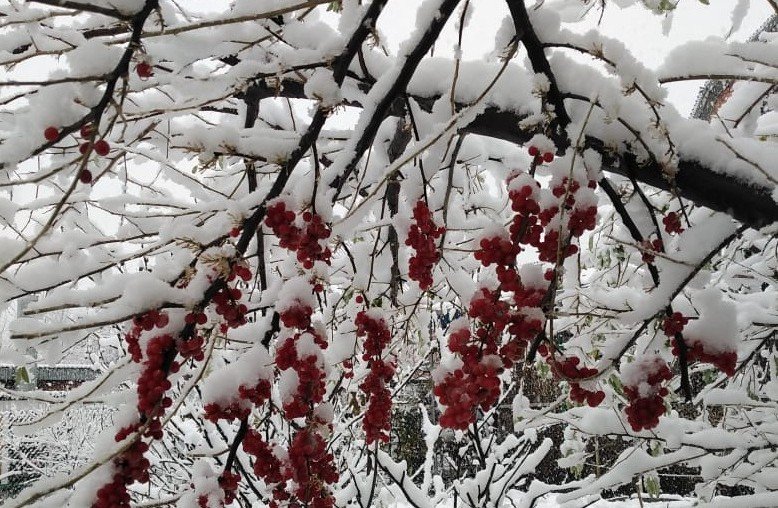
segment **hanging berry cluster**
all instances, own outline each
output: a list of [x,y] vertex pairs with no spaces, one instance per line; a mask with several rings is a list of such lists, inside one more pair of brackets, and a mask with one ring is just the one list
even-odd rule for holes
[[[243,442],[243,450],[254,457],[254,473],[272,488],[273,498],[268,504],[269,508],[278,508],[283,505],[293,508],[304,506],[312,508],[332,508],[336,502],[326,486],[338,481],[339,476],[335,468],[333,455],[327,452],[325,439],[316,429],[316,423],[298,431],[289,446],[288,453],[272,449],[259,433],[253,430],[249,430]],[[326,426],[321,418],[313,421]]]
[[411,226],[405,243],[416,251],[409,261],[409,278],[418,282],[420,289],[425,290],[430,288],[433,282],[432,270],[441,257],[435,242],[445,231],[445,227],[437,227],[433,220],[432,214],[424,200],[419,200],[414,207],[413,216],[414,222]]
[[123,452],[112,461],[113,474],[110,482],[102,486],[97,492],[92,508],[122,508],[130,506],[130,496],[126,487],[135,482],[148,482],[150,462],[144,456],[149,446],[141,438],[162,439],[162,428],[160,420],[165,408],[172,406],[172,400],[164,394],[172,387],[168,377],[169,370],[163,368],[166,361],[166,353],[175,341],[171,335],[165,333],[153,336],[146,343],[144,356],[141,338],[144,331],[151,331],[155,328],[165,328],[169,322],[168,315],[153,310],[133,318],[132,325],[125,337],[132,360],[136,363],[142,363],[143,368],[137,383],[137,406],[142,418],[120,429],[115,435],[115,442],[122,441],[145,425],[144,432]]
[[[686,357],[688,364],[697,361],[712,364],[728,376],[734,376],[736,369],[738,356],[736,351],[726,350],[720,351],[713,348],[709,345],[700,340],[693,337],[685,337],[684,339],[686,346]],[[666,317],[663,323],[663,329],[666,335],[671,338],[672,344],[672,352],[674,356],[680,356],[680,351],[677,335],[682,332],[689,319],[677,311]]]
[[637,432],[644,429],[648,430],[657,426],[659,422],[659,417],[665,413],[666,409],[664,398],[669,392],[663,383],[672,379],[673,375],[666,362],[657,356],[648,356],[631,363],[622,368],[621,375],[624,393],[628,400],[628,404],[625,409],[628,421],[633,430]]
[[311,269],[316,261],[322,261],[330,265],[331,250],[325,244],[331,232],[320,216],[307,211],[303,212],[301,216],[303,222],[302,226],[298,226],[297,215],[294,211],[287,209],[285,201],[277,200],[268,207],[265,219],[265,225],[270,228],[278,238],[280,246],[297,253],[297,260],[307,269]]
[[[605,394],[602,390],[594,389],[590,389],[593,382],[578,382],[575,380],[582,380],[598,375],[598,370],[594,368],[581,365],[581,359],[575,356],[571,356],[558,361],[555,354],[548,357],[547,361],[551,367],[552,371],[557,378],[566,379],[570,385],[570,399],[574,402],[582,404],[585,403],[592,407],[598,406],[605,398]],[[583,386],[582,384],[589,384],[589,387]]]
[[[131,328],[124,337],[132,361],[143,365],[137,384],[137,398],[138,420],[120,429],[115,435],[116,442],[121,442],[135,432],[143,429],[143,433],[121,454],[113,462],[114,473],[111,481],[99,489],[93,507],[98,508],[129,506],[130,497],[126,487],[135,481],[148,482],[149,461],[142,456],[149,448],[142,438],[158,440],[163,437],[161,418],[174,401],[164,394],[173,386],[168,376],[179,371],[181,364],[175,359],[179,353],[184,359],[204,360],[203,346],[204,341],[197,328],[207,324],[208,318],[204,311],[191,311],[185,317],[185,326],[178,338],[169,333],[152,334],[144,341],[143,333],[165,328],[170,324],[168,314],[155,310],[133,317]],[[231,288],[225,284],[213,298],[216,312],[225,319],[220,326],[222,331],[245,324],[246,306],[237,302],[242,293],[236,288]],[[270,386],[268,382],[259,381],[256,385],[241,387],[239,395],[241,399],[257,405],[270,397]],[[245,412],[245,406],[239,405],[206,408],[206,416],[213,420],[225,415]],[[224,485],[229,488],[235,481],[234,477],[225,476]],[[242,267],[251,278],[249,268]]]
[[[80,135],[85,141],[80,144],[79,148],[79,152],[84,155],[91,151],[95,153],[99,156],[106,156],[110,151],[110,144],[104,139],[99,139],[93,142],[91,140],[96,133],[96,127],[90,123],[86,123],[80,129]],[[62,137],[62,133],[59,128],[53,126],[49,126],[44,129],[44,138],[50,142],[56,142]],[[85,184],[92,183],[93,174],[87,169],[81,169],[78,175],[79,180]]]
[[377,441],[388,442],[391,428],[391,413],[392,403],[391,394],[388,385],[395,373],[395,365],[383,359],[383,352],[391,340],[391,335],[385,320],[375,310],[359,311],[355,319],[357,337],[365,337],[364,346],[363,360],[367,362],[368,372],[359,387],[367,396],[368,406],[362,422],[366,437],[366,443],[370,444]]
[[[542,308],[549,285],[539,277],[522,276],[516,265],[516,257],[529,247],[534,247],[540,262],[558,263],[577,252],[577,246],[569,242],[595,227],[597,210],[593,193],[583,189],[577,180],[565,177],[552,183],[550,190],[544,189],[530,174],[523,173],[510,177],[508,194],[514,215],[508,231],[501,231],[481,239],[473,255],[485,268],[494,265],[499,284],[498,289],[481,288],[470,302],[468,313],[474,327],[474,333],[467,324],[452,328],[447,347],[462,364],[438,377],[434,392],[445,409],[440,419],[441,426],[464,430],[476,420],[476,409],[487,410],[495,404],[500,394],[500,373],[522,359],[528,346],[542,330],[545,320]],[[578,401],[586,401],[591,405],[598,405],[605,396],[601,390],[586,390],[576,383],[571,394]],[[538,158],[536,162],[551,162],[554,154],[542,155],[536,147],[530,154]],[[587,369],[565,377],[578,379],[596,374],[597,370]],[[556,271],[547,268],[545,280],[553,280]],[[597,185],[591,179],[587,185],[590,190]],[[540,351],[548,356],[548,348],[544,346]],[[548,362],[557,362],[552,354]],[[559,210],[564,210],[565,223]]]

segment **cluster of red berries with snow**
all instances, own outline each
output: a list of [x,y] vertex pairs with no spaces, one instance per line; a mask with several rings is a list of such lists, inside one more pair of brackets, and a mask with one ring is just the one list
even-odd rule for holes
[[223,498],[218,506],[218,507],[211,506],[209,503],[209,496],[205,495],[200,495],[198,498],[198,508],[219,508],[232,503],[235,500],[238,487],[242,477],[239,474],[226,471],[218,477],[218,484],[223,492]]
[[[738,355],[736,351],[726,350],[721,351],[715,350],[703,342],[692,337],[684,338],[686,346],[686,357],[688,364],[697,361],[711,364],[729,376],[733,376],[736,371]],[[664,318],[663,328],[666,335],[671,338],[672,344],[672,352],[674,356],[680,356],[680,351],[678,340],[678,334],[681,334],[685,325],[689,323],[689,318],[684,316],[680,312],[676,312]]]
[[662,219],[666,232],[672,234],[681,234],[684,230],[681,223],[680,216],[675,212],[668,212]]
[[426,291],[433,283],[432,270],[441,257],[435,242],[445,231],[445,227],[439,227],[434,223],[431,211],[423,200],[419,200],[413,210],[414,222],[411,226],[405,244],[413,248],[415,252],[409,261],[409,278],[418,282],[421,289]]
[[136,441],[126,450],[112,461],[114,471],[111,481],[100,488],[96,494],[96,500],[92,503],[92,508],[129,508],[131,499],[127,486],[137,481],[143,483],[150,481],[148,470],[151,463],[143,456],[148,449],[148,445],[142,441]]
[[664,398],[669,392],[663,384],[673,378],[673,374],[665,361],[657,356],[647,356],[623,367],[621,371],[621,377],[624,393],[629,401],[625,409],[629,424],[635,432],[655,428],[659,422],[659,417],[663,415],[666,410]]
[[287,209],[285,201],[277,200],[268,207],[265,219],[265,225],[273,231],[274,235],[278,237],[280,246],[297,253],[297,260],[307,269],[311,269],[316,261],[321,261],[330,264],[331,251],[326,245],[326,241],[332,232],[320,216],[307,211],[302,213],[303,227],[297,226],[297,215],[294,211]]
[[271,386],[268,380],[259,378],[254,385],[241,384],[238,389],[237,399],[234,398],[227,403],[219,403],[215,402],[209,403],[204,406],[205,418],[215,423],[220,420],[224,420],[231,421],[235,419],[242,420],[248,417],[251,411],[252,406],[261,406],[266,401],[270,399],[271,391]]
[[545,152],[541,153],[539,148],[533,145],[529,147],[528,151],[529,155],[533,157],[536,164],[544,163],[551,163],[554,159],[554,152]]
[[327,347],[327,343],[312,330],[304,333],[298,333],[284,340],[276,353],[276,365],[280,371],[291,369],[295,372],[298,381],[295,392],[286,396],[283,405],[285,416],[289,420],[310,415],[316,405],[322,402],[326,389],[325,384],[326,372],[324,371],[321,350]]
[[[550,268],[530,283],[530,278],[522,277],[516,265],[517,256],[529,245],[537,250],[539,261],[557,263],[577,252],[577,246],[569,241],[595,228],[597,211],[596,202],[592,189],[596,189],[596,182],[590,179],[584,189],[579,181],[566,177],[553,181],[549,189],[543,189],[531,175],[523,173],[508,178],[508,194],[514,214],[508,232],[500,231],[480,240],[474,256],[485,268],[494,264],[499,286],[496,290],[481,289],[470,302],[468,314],[474,325],[473,331],[467,326],[454,329],[449,337],[448,348],[461,362],[461,366],[439,376],[434,392],[445,409],[440,419],[441,426],[463,429],[475,421],[477,409],[488,410],[500,395],[500,374],[523,358],[528,346],[543,329],[544,321],[542,306],[548,290],[548,281],[552,281],[556,272]],[[604,400],[604,391],[584,389],[579,383],[572,383],[571,396],[574,400],[596,406]],[[598,372],[577,367],[576,358],[567,360],[557,374],[568,379],[590,378]],[[529,152],[539,161],[551,162],[553,158],[551,151],[541,155],[537,147],[532,147]],[[540,345],[538,351],[545,356],[549,355],[548,346]],[[563,222],[560,210],[565,212],[568,222]],[[547,360],[552,364],[556,361],[551,354]]]
[[[513,297],[517,310],[511,310],[511,303],[501,300],[501,291],[483,288],[472,298],[467,315],[476,323],[474,333],[466,326],[456,327],[449,336],[448,349],[461,360],[461,366],[443,375],[436,384],[433,391],[445,409],[439,421],[440,426],[457,429],[465,429],[476,420],[476,412],[479,408],[485,411],[492,407],[499,398],[501,386],[499,376],[505,368],[509,368],[523,356],[528,343],[542,328],[541,320],[524,313],[521,304],[534,301],[525,297],[534,291],[517,291]],[[508,330],[508,339],[501,345],[502,333]],[[521,287],[521,282],[513,281],[514,285]]]
[[[93,152],[100,156],[106,156],[110,151],[110,144],[104,139],[99,139],[96,141],[91,141],[96,133],[96,128],[93,124],[87,123],[80,128],[80,135],[85,141],[79,145],[79,151],[83,156],[89,152]],[[49,142],[56,142],[61,138],[62,134],[59,128],[52,126],[44,128],[44,138]],[[87,184],[92,182],[92,172],[86,169],[82,169],[79,173],[78,178],[82,183]]]
[[388,385],[395,373],[394,365],[382,358],[383,352],[391,339],[391,335],[385,320],[374,311],[360,311],[355,318],[356,332],[357,337],[365,337],[364,346],[363,360],[367,362],[368,372],[359,387],[367,396],[368,406],[363,418],[362,424],[366,435],[366,442],[370,444],[377,441],[388,442],[391,428],[391,413],[392,403],[391,394]]
[[224,321],[221,325],[221,330],[224,334],[228,328],[237,328],[247,323],[246,313],[248,312],[247,306],[240,302],[242,295],[242,291],[235,287],[230,288],[226,286],[218,290],[218,292],[213,296],[212,300],[215,305],[215,312],[222,317]]
[[550,355],[547,359],[553,374],[558,378],[564,379],[568,381],[570,385],[570,397],[571,401],[581,404],[587,404],[591,407],[596,407],[604,400],[605,394],[602,390],[596,389],[590,389],[582,385],[581,381],[575,381],[595,377],[599,372],[597,369],[583,365],[580,358],[574,356],[564,357],[560,360],[556,359],[556,355]]
[[[143,456],[149,447],[141,438],[161,439],[163,433],[160,418],[166,409],[172,405],[172,399],[164,395],[172,387],[165,366],[169,360],[166,355],[171,348],[174,340],[170,334],[160,334],[152,337],[146,342],[145,354],[140,340],[143,332],[166,327],[170,321],[167,315],[154,309],[133,318],[131,327],[125,337],[132,360],[137,363],[142,363],[143,368],[137,383],[138,410],[144,417],[145,429],[142,436],[136,437],[133,443],[113,461],[114,474],[111,481],[100,488],[97,493],[93,508],[130,507],[130,497],[126,486],[134,482],[147,482],[149,478],[149,461]],[[115,435],[115,441],[120,442],[144,426],[138,421],[121,428]]]
[[647,264],[652,264],[655,260],[655,253],[659,252],[663,252],[664,248],[662,240],[658,238],[650,241],[649,240],[645,240],[640,244],[643,249],[641,255],[642,261]]

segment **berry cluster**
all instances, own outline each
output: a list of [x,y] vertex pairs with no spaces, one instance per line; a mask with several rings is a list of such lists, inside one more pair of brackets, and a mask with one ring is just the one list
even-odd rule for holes
[[[172,400],[164,396],[165,392],[171,388],[171,383],[164,368],[166,354],[171,348],[175,341],[171,335],[165,334],[151,338],[146,349],[146,359],[143,364],[144,368],[138,380],[137,392],[138,396],[138,410],[152,420],[162,415],[163,409],[172,405]],[[163,436],[161,429],[154,429],[150,426],[148,431],[154,439],[159,439]]]
[[[110,151],[110,144],[104,139],[100,139],[94,142],[90,141],[96,132],[96,127],[92,124],[84,124],[80,130],[81,137],[86,140],[79,147],[79,152],[84,155],[91,151],[95,152],[98,156],[106,156]],[[44,129],[44,138],[49,142],[55,142],[59,140],[63,133],[56,126],[49,126]],[[91,171],[83,168],[79,173],[78,177],[81,182],[85,184],[91,183],[93,177]]]
[[663,322],[663,329],[666,335],[672,338],[677,334],[682,333],[684,326],[689,323],[689,318],[684,316],[679,312],[674,312],[670,315],[666,316]]
[[311,324],[311,318],[314,310],[309,306],[295,299],[295,302],[280,312],[280,319],[284,326],[288,328],[296,328],[304,330],[310,328]]
[[541,153],[538,147],[534,146],[530,146],[528,150],[529,155],[534,158],[534,163],[539,164],[543,162],[547,163],[551,163],[554,159],[554,152],[547,152]]
[[[326,390],[325,383],[326,374],[324,371],[320,355],[300,352],[298,346],[303,334],[298,333],[286,339],[276,351],[276,364],[280,371],[292,368],[298,376],[298,382],[295,394],[283,402],[283,408],[287,419],[293,419],[307,416],[312,413],[314,406],[322,401]],[[305,335],[313,335],[315,345],[322,349],[328,345],[313,332],[306,332]]]
[[641,244],[644,250],[641,254],[642,261],[645,263],[650,264],[654,263],[655,259],[655,255],[651,252],[663,252],[664,248],[663,243],[661,239],[658,238],[651,241],[645,239]]
[[366,442],[370,444],[376,441],[388,442],[391,428],[391,410],[392,404],[391,393],[387,386],[396,372],[393,365],[382,358],[383,351],[390,341],[391,335],[384,319],[366,311],[360,311],[355,318],[357,329],[356,336],[361,337],[365,336],[363,360],[367,361],[368,373],[359,387],[367,396],[368,406],[363,419],[363,426],[366,436]]
[[675,233],[679,234],[683,232],[684,230],[681,223],[680,216],[675,212],[668,212],[666,216],[662,220],[666,232],[671,234]]
[[[686,343],[686,358],[689,363],[696,361],[712,364],[730,377],[735,374],[737,362],[737,351],[714,351],[710,347],[706,348],[704,342],[691,338],[687,338]],[[684,326],[689,323],[689,318],[684,316],[680,312],[675,312],[670,315],[666,316],[663,322],[663,329],[666,335],[671,338],[672,344],[672,353],[676,356],[680,356],[680,349],[678,344],[676,335],[682,333]]]
[[423,200],[419,200],[413,210],[414,222],[411,226],[405,244],[413,248],[415,253],[409,260],[409,277],[418,282],[421,289],[426,291],[432,284],[432,270],[440,258],[440,253],[437,248],[435,242],[445,231],[445,227],[439,227],[434,223],[431,212]]
[[132,322],[132,326],[125,336],[125,340],[128,345],[128,350],[134,362],[139,363],[142,359],[142,353],[139,341],[141,334],[145,331],[150,331],[156,328],[163,328],[168,325],[169,321],[168,315],[155,310],[151,310],[146,313],[134,316]]
[[311,269],[316,261],[321,261],[330,264],[331,251],[326,245],[322,245],[322,241],[326,241],[332,232],[320,216],[307,211],[302,214],[304,226],[300,227],[296,225],[297,216],[294,211],[287,209],[285,203],[279,200],[268,207],[265,219],[265,223],[279,239],[279,246],[297,252],[297,260],[307,269]]
[[552,357],[549,360],[552,370],[557,376],[570,380],[577,380],[589,378],[597,375],[599,370],[581,365],[581,359],[575,356],[563,358],[561,362]]
[[223,287],[213,296],[212,301],[216,305],[215,310],[225,321],[222,325],[222,332],[226,332],[227,328],[237,328],[247,323],[246,314],[248,310],[246,305],[238,302],[242,296],[241,290],[237,288]]
[[605,393],[601,390],[589,390],[583,387],[578,383],[570,383],[570,399],[574,402],[582,404],[585,403],[592,407],[597,407],[605,399]]
[[290,476],[295,485],[294,494],[303,505],[312,508],[334,508],[335,500],[326,485],[338,482],[339,476],[334,464],[333,454],[327,452],[326,443],[322,436],[309,428],[305,428],[297,432],[288,448]]
[[474,252],[474,257],[478,260],[485,266],[490,266],[491,264],[504,265],[514,265],[516,256],[520,253],[521,248],[506,237],[496,236],[491,238],[484,238],[480,240],[478,249]]
[[510,319],[509,304],[500,299],[500,292],[482,288],[471,301],[468,313],[469,317],[477,321],[476,330],[474,334],[465,326],[452,331],[448,343],[449,350],[461,359],[463,366],[446,374],[441,381],[434,387],[433,391],[445,409],[439,420],[440,426],[463,430],[476,421],[476,409],[487,410],[499,399],[500,389],[500,381],[498,376],[504,368],[503,360],[497,355],[499,346],[498,342]]
[[630,401],[625,410],[628,421],[633,430],[637,432],[643,429],[652,429],[658,425],[660,416],[664,414],[666,410],[664,398],[669,392],[663,383],[672,379],[673,375],[665,361],[658,357],[652,357],[640,360],[629,366],[629,379],[624,379],[624,393]]
[[96,500],[92,503],[92,508],[129,508],[131,499],[126,487],[136,481],[144,483],[149,480],[148,470],[150,465],[149,461],[143,455],[148,449],[148,445],[142,441],[136,441],[132,445],[113,461],[114,472],[111,481],[100,488],[96,494]]
[[230,400],[228,404],[212,403],[204,405],[205,418],[215,423],[220,420],[224,420],[231,421],[235,419],[242,420],[249,416],[252,405],[259,406],[269,399],[271,394],[271,386],[269,381],[265,379],[259,379],[254,386],[241,384],[238,389],[237,399]]

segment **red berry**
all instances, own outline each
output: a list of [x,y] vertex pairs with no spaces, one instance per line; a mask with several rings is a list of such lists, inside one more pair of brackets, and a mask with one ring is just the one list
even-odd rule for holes
[[543,154],[543,160],[544,162],[549,163],[553,161],[554,159],[554,154],[551,152],[547,152]]
[[59,131],[56,127],[50,126],[51,127],[47,127],[44,131],[44,136],[47,141],[51,142],[56,140],[59,136]]
[[80,129],[80,133],[81,137],[86,138],[90,138],[95,131],[95,128],[93,124],[84,124]]
[[529,155],[533,157],[537,157],[539,154],[539,149],[535,146],[530,146],[528,150]]
[[361,304],[364,302],[364,299],[362,295],[357,295],[355,298],[356,303]]
[[81,144],[79,148],[79,152],[83,155],[84,155],[89,151],[91,144],[92,143],[87,142],[85,142]]
[[79,175],[79,179],[82,183],[87,184],[92,182],[93,177],[90,171],[86,169],[84,169],[80,171]]
[[235,227],[230,230],[230,236],[234,238],[238,237],[240,234],[240,229],[236,227]]
[[145,62],[141,62],[137,64],[135,69],[137,74],[139,78],[144,79],[148,79],[154,75],[153,68],[149,63]]
[[107,155],[110,150],[110,144],[106,141],[101,139],[94,143],[94,150],[98,155],[103,156]]

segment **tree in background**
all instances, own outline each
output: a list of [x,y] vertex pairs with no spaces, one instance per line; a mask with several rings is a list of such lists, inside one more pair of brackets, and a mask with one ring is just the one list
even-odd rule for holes
[[[776,339],[776,96],[778,56],[774,34],[746,44],[714,38],[673,47],[660,69],[648,69],[621,41],[576,29],[608,10],[639,4],[659,16],[674,8],[671,2],[559,1],[531,6],[507,0],[496,15],[506,17],[494,34],[468,23],[477,1],[425,0],[406,6],[415,18],[396,52],[380,33],[388,1],[242,1],[205,11],[171,0],[67,1],[0,2],[2,80],[0,92],[0,295],[8,303],[34,295],[2,351],[4,362],[31,363],[30,351],[51,364],[77,345],[97,340],[98,378],[55,400],[34,425],[54,424],[71,408],[97,401],[116,407],[114,426],[96,438],[94,458],[64,475],[46,475],[7,506],[177,506],[368,507],[398,502],[421,508],[453,500],[455,506],[534,506],[545,494],[578,507],[620,487],[657,494],[657,471],[686,465],[697,485],[688,495],[723,506],[720,493],[739,494],[743,506],[778,505]],[[686,119],[666,102],[668,83],[709,78],[730,80],[729,108],[739,114],[707,122]],[[419,418],[427,456],[412,468],[388,454],[394,402],[408,386],[428,386]],[[460,48],[467,29],[495,42],[485,61],[462,61]],[[433,454],[440,441],[455,442],[457,481],[443,480]],[[559,466],[572,471],[557,482],[535,471],[560,446]],[[559,390],[559,397],[544,398],[528,385],[539,380]],[[619,441],[619,453],[600,458],[598,442]],[[741,0],[731,14],[737,28],[751,7]],[[573,475],[598,455],[592,476]],[[443,47],[442,33],[459,42],[452,52]],[[555,443],[549,430],[562,425],[564,440]],[[25,400],[36,392],[4,392]],[[504,407],[512,409],[505,432]]]

